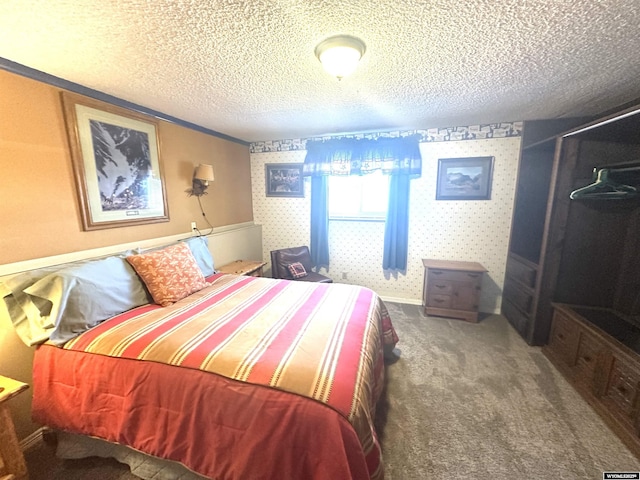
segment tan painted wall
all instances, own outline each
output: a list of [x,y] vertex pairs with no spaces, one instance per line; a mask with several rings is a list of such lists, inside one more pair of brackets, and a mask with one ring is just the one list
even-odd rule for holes
[[[251,171],[248,147],[161,120],[159,125],[160,154],[164,167],[170,222],[147,225],[83,232],[60,97],[60,89],[43,83],[0,70],[0,264],[189,232],[191,221],[196,221],[202,230],[208,227],[201,214],[196,199],[187,197],[185,190],[190,187],[194,166],[202,162],[214,165],[216,180],[209,188],[209,194],[202,197],[203,207],[211,224],[215,227],[251,221],[253,217],[251,193]],[[0,322],[0,374],[30,383],[31,375],[32,350],[21,343],[10,325]],[[19,438],[24,438],[37,428],[30,422],[30,395],[23,394],[9,401]]]

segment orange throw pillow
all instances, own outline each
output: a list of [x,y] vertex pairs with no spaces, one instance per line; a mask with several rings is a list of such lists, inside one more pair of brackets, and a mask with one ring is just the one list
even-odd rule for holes
[[132,265],[147,287],[155,302],[161,306],[165,307],[203,288],[208,285],[188,245],[181,243],[158,250],[126,257],[127,261]]

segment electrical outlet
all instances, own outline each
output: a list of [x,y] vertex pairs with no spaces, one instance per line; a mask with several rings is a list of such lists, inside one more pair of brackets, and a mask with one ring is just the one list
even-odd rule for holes
[[348,279],[348,272],[342,272],[342,279],[344,280]]
[[191,231],[197,230],[197,226],[196,222],[191,222]]

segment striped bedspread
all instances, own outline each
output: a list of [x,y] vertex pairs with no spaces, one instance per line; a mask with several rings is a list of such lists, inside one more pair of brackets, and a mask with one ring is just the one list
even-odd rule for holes
[[147,305],[108,320],[64,345],[64,350],[164,364],[213,373],[233,380],[269,387],[315,400],[336,411],[352,425],[362,448],[370,478],[377,479],[383,476],[380,451],[374,427],[375,406],[383,386],[383,348],[392,348],[398,340],[383,302],[369,289],[349,285],[283,281],[263,278],[216,274],[208,287],[169,307]]

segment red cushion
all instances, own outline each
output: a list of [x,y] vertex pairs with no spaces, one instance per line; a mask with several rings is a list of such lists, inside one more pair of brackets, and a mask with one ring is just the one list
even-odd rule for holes
[[155,302],[165,307],[207,286],[205,279],[187,243],[180,243],[162,249],[126,257],[127,261],[132,265],[147,287]]
[[306,276],[307,276],[307,272],[304,266],[299,262],[294,262],[296,263],[288,264],[287,266],[292,278],[295,279],[302,278]]

